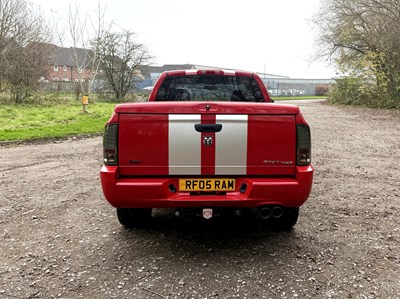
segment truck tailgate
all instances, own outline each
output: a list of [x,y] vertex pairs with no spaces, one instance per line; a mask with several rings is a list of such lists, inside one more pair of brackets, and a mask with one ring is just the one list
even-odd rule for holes
[[200,113],[197,109],[189,109],[196,113],[171,113],[177,110],[172,109],[166,113],[161,110],[154,109],[141,113],[140,109],[130,108],[126,110],[120,108],[119,123],[119,173],[123,176],[160,176],[164,175],[193,176],[291,176],[295,174],[296,136],[296,127],[295,123],[296,109],[290,109],[283,111],[279,106],[266,109],[264,104],[263,109],[247,108],[244,114],[237,109],[214,109],[215,113]]

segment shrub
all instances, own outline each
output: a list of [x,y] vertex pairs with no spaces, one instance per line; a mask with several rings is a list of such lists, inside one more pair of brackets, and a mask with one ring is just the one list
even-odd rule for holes
[[363,79],[358,77],[344,77],[336,79],[336,83],[330,90],[328,96],[328,101],[335,104],[339,104],[359,106],[364,106],[373,108],[396,109],[400,109],[400,99],[389,95],[378,88],[372,81]]

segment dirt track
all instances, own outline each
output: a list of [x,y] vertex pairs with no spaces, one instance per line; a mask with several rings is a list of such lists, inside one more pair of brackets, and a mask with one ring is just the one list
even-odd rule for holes
[[313,163],[316,169],[314,188],[308,202],[301,208],[299,221],[292,232],[279,233],[263,230],[247,218],[216,220],[212,222],[188,225],[182,224],[167,211],[155,210],[152,228],[146,230],[125,230],[117,221],[114,209],[103,199],[98,172],[101,162],[101,138],[68,140],[57,143],[0,147],[1,164],[0,169],[0,298],[261,298],[400,298],[400,112],[334,107],[319,102],[303,101],[298,103],[312,128],[313,146]]

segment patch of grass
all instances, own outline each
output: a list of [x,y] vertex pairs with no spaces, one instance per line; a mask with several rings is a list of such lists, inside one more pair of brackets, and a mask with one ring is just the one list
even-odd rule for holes
[[82,106],[78,103],[73,103],[54,106],[30,106],[4,105],[0,106],[0,141],[15,141],[48,138],[52,138],[91,133],[95,133],[102,132],[106,122],[110,117],[116,103],[98,102],[94,104],[89,104],[88,109],[89,113],[82,113]]

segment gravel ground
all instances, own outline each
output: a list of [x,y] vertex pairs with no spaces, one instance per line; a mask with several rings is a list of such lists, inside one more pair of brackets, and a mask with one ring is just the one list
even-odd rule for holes
[[400,112],[381,111],[330,106],[321,101],[297,101],[312,128],[313,146],[313,163],[316,169],[313,191],[309,199],[301,209],[299,222],[291,232],[275,232],[264,229],[248,218],[220,218],[213,221],[185,224],[174,218],[169,210],[155,210],[152,226],[146,230],[126,230],[118,223],[114,209],[103,199],[98,173],[101,163],[101,138],[73,139],[45,144],[34,144],[0,147],[1,164],[0,169],[0,298],[269,298],[400,298],[400,233]]

